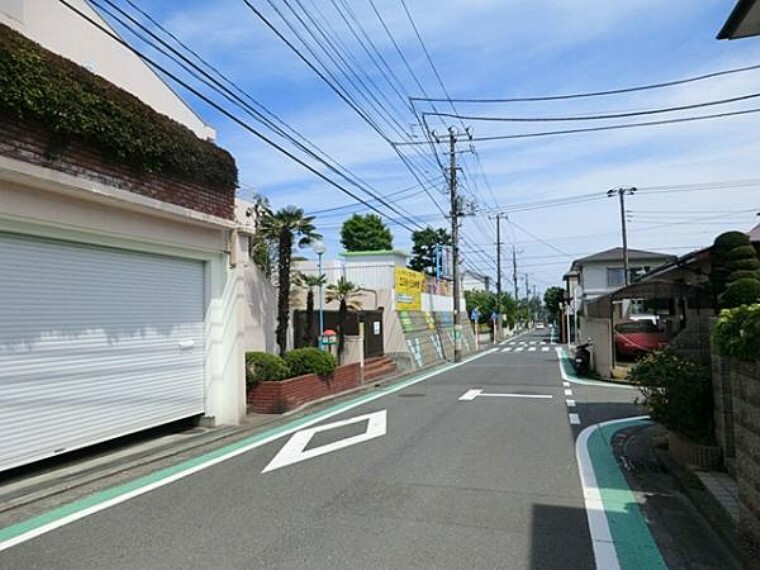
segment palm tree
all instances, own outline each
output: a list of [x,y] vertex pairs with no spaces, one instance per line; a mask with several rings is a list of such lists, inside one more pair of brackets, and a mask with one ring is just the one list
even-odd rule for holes
[[357,310],[361,309],[362,303],[356,298],[361,294],[358,286],[341,276],[336,283],[328,285],[326,289],[326,302],[339,301],[338,324],[338,332],[339,336],[338,353],[342,353],[344,342],[344,338],[343,325],[346,319],[348,310]]
[[290,309],[291,269],[291,261],[294,242],[298,238],[297,245],[303,248],[313,240],[323,237],[316,232],[313,224],[314,216],[304,216],[303,210],[294,206],[289,206],[274,213],[267,211],[260,221],[259,229],[263,236],[277,243],[278,293],[278,323],[276,329],[276,339],[281,356],[286,352],[287,344],[287,333]]
[[[326,280],[325,274],[319,275],[311,275],[300,273],[300,281],[302,285],[308,288],[306,303],[306,318],[304,334],[304,341],[307,346],[314,346],[313,324],[314,320],[314,288],[325,284]],[[323,331],[320,331],[320,336]]]

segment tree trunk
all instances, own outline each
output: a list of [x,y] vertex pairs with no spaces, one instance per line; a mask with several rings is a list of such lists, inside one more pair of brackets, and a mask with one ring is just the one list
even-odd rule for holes
[[289,319],[290,270],[292,245],[292,235],[289,229],[283,228],[280,232],[279,243],[278,310],[278,323],[276,329],[276,341],[279,348],[280,356],[284,355],[287,349],[287,334]]
[[339,357],[342,353],[344,348],[344,342],[345,338],[344,331],[344,325],[347,315],[347,303],[344,297],[340,302],[339,308],[338,331],[338,353]]
[[314,295],[313,288],[309,287],[307,295],[306,311],[305,328],[303,338],[306,345],[310,347],[314,346],[313,326],[314,322]]

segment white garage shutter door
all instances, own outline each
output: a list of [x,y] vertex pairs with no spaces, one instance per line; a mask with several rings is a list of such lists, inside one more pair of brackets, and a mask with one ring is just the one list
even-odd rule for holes
[[0,470],[204,412],[203,262],[0,233],[0,448]]

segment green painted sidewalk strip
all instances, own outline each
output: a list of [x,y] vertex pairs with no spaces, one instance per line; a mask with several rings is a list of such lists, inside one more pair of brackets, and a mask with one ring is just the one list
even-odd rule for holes
[[650,421],[637,419],[597,429],[589,438],[587,443],[608,523],[620,564],[622,570],[635,569],[658,570],[667,568],[665,563],[634,496],[614,456],[611,441],[616,432],[629,427],[648,425]]

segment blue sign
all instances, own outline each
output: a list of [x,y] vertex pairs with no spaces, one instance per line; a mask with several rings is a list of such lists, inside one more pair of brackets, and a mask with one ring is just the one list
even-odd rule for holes
[[471,312],[470,317],[472,321],[478,321],[481,315],[480,311],[476,308],[474,308]]

